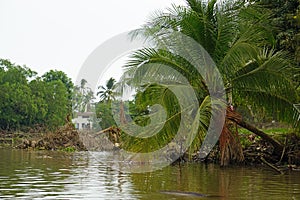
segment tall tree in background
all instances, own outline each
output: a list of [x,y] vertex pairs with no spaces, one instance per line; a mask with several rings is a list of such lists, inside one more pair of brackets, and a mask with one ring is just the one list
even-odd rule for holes
[[29,83],[29,87],[31,88],[32,93],[32,97],[34,101],[35,108],[37,111],[34,116],[36,125],[38,124],[42,125],[48,123],[46,119],[46,114],[47,116],[49,110],[47,99],[46,100],[47,94],[47,85],[48,83],[44,82],[41,78],[38,78],[33,80]]
[[83,78],[80,82],[80,86],[76,85],[73,90],[72,103],[72,108],[73,112],[82,112],[91,111],[90,109],[91,105],[91,101],[94,99],[94,95],[92,90],[87,85],[86,87],[87,81],[84,79]]
[[[60,80],[55,80],[54,76],[49,76],[52,74],[58,74],[65,76],[58,76],[63,78],[65,80],[71,80],[63,73],[58,73],[51,71],[42,78],[40,77],[35,77],[37,73],[24,66],[22,67],[13,63],[8,60],[0,59],[0,93],[1,97],[0,102],[0,129],[10,130],[14,130],[26,128],[31,128],[37,125],[50,129],[54,129],[65,123],[65,118],[70,111],[69,92],[65,84]],[[68,83],[72,86],[72,81]]]
[[116,97],[116,93],[115,90],[116,84],[115,86],[116,81],[115,79],[111,77],[110,79],[106,81],[106,85],[104,86],[99,86],[98,89],[97,96],[99,96],[100,100],[96,105],[96,114],[98,119],[99,117],[100,121],[101,122],[99,122],[102,129],[104,129],[116,125],[115,120],[112,114],[112,101],[114,101]]
[[48,111],[45,117],[47,123],[51,124],[52,126],[56,126],[56,127],[65,123],[65,120],[68,114],[70,114],[70,106],[69,108],[70,103],[68,93],[68,91],[64,84],[59,80],[55,80],[57,81],[46,82],[46,88],[47,92],[45,96],[45,98],[48,103]]
[[74,85],[72,81],[63,71],[51,70],[48,72],[46,72],[43,76],[42,74],[42,78],[45,82],[60,81],[64,84],[67,89],[68,95],[69,100],[71,101],[72,97],[72,93],[73,91]]
[[22,67],[18,65],[13,64],[8,60],[0,59],[0,91],[1,95],[0,106],[0,129],[18,129],[24,126],[30,126],[35,123],[34,116],[38,111],[33,103],[34,99],[31,93],[31,88],[29,87],[27,78],[31,78],[33,75],[37,74],[26,67]]
[[115,100],[115,91],[114,91],[116,86],[116,84],[115,86],[116,80],[114,78],[110,78],[106,83],[106,86],[100,86],[97,88],[101,91],[97,92],[97,97],[99,94],[100,100],[100,101],[104,101],[109,102],[112,100]]

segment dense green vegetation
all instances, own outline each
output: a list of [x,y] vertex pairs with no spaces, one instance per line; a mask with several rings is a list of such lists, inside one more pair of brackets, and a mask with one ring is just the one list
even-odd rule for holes
[[267,0],[256,0],[253,1],[265,8],[269,12],[271,17],[270,22],[273,27],[273,33],[276,39],[276,44],[275,48],[278,50],[285,50],[290,53],[294,60],[298,65],[300,60],[299,44],[300,40],[299,39],[300,18],[299,8],[300,2],[297,0],[279,0],[275,1]]
[[52,71],[48,72],[41,77],[38,77],[37,74],[25,66],[20,66],[12,63],[8,60],[0,59],[0,91],[1,95],[0,104],[0,129],[5,130],[18,130],[22,129],[26,130],[34,128],[39,128],[52,129],[64,124],[66,116],[71,113],[70,100],[70,95],[73,85],[70,79],[66,75],[66,74],[60,71]]
[[[292,58],[292,54],[296,55],[296,48],[290,49],[283,45],[286,41],[279,37],[282,31],[289,32],[289,28],[283,29],[282,24],[274,20],[273,5],[269,8],[264,8],[268,5],[267,1],[262,2],[228,1],[220,3],[215,0],[209,1],[187,0],[187,6],[174,6],[166,11],[157,12],[142,28],[132,32],[133,39],[139,36],[150,40],[155,44],[155,48],[147,48],[139,50],[133,53],[126,67],[126,77],[123,81],[132,86],[138,86],[142,80],[155,80],[164,86],[176,83],[182,84],[178,76],[171,76],[168,81],[165,74],[172,74],[173,69],[184,75],[190,84],[196,92],[199,106],[199,113],[209,109],[211,100],[208,89],[203,77],[196,71],[194,66],[176,52],[177,40],[170,41],[174,32],[181,33],[192,38],[206,50],[215,62],[224,82],[228,107],[225,125],[221,134],[220,145],[223,163],[228,163],[230,159],[242,160],[241,147],[232,127],[236,124],[250,130],[272,144],[279,155],[283,147],[278,141],[274,140],[266,134],[244,121],[236,111],[236,109],[251,113],[254,119],[262,113],[270,119],[274,119],[291,123],[293,116],[293,104],[298,102],[297,91],[299,80],[299,68]],[[139,102],[144,109],[158,102],[169,112],[163,131],[153,137],[145,139],[131,139],[126,145],[136,149],[137,143],[141,148],[153,150],[165,141],[170,141],[178,130],[176,121],[181,111],[175,109],[173,113],[168,111],[173,110],[175,104],[166,87],[157,87],[151,83],[143,86],[144,90],[143,100]],[[192,152],[198,149],[205,135],[209,123],[210,117],[204,114],[194,120],[199,120],[198,134],[191,148]],[[180,46],[191,55],[194,50],[192,45]],[[276,13],[280,19],[289,20],[280,10]],[[209,71],[206,75],[212,81],[215,77]],[[295,7],[287,6],[290,11],[295,13]],[[295,40],[297,34],[291,33]],[[235,110],[231,111],[231,104]]]

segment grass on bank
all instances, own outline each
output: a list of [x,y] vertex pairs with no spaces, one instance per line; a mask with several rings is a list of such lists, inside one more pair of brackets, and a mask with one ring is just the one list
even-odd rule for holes
[[[261,130],[280,142],[280,143],[284,144],[285,142],[286,137],[292,134],[297,134],[295,135],[300,136],[300,133],[296,133],[294,129],[290,127],[271,127],[267,128],[262,128]],[[244,148],[249,146],[257,140],[261,138],[260,137],[245,129],[241,128],[238,129],[238,130],[240,137],[241,143],[243,147]]]

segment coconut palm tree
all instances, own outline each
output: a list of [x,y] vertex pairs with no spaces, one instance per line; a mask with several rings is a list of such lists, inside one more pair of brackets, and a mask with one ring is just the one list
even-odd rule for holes
[[[161,68],[167,69],[175,70],[184,75],[197,93],[200,108],[207,113],[209,94],[206,84],[200,74],[195,71],[195,67],[177,55],[169,48],[173,44],[166,42],[174,32],[179,32],[193,39],[207,51],[214,61],[223,78],[227,99],[228,106],[225,123],[220,139],[222,165],[227,165],[230,159],[244,160],[236,133],[230,127],[232,122],[237,124],[253,132],[269,142],[275,147],[275,152],[280,154],[283,146],[271,137],[247,123],[243,119],[231,106],[246,104],[254,107],[263,107],[268,111],[280,111],[282,120],[292,119],[292,104],[296,99],[296,92],[290,78],[291,72],[288,60],[283,52],[277,52],[273,51],[274,40],[267,22],[268,15],[262,10],[244,2],[230,1],[219,3],[215,0],[208,1],[186,0],[187,6],[174,6],[166,12],[157,12],[154,17],[141,28],[131,33],[133,38],[140,36],[152,41],[156,47],[142,49],[133,53],[125,68],[127,71],[124,76],[124,82],[131,76],[130,82],[140,81],[136,77],[158,77],[158,69],[152,70],[149,63],[162,64]],[[201,130],[208,126],[210,114],[206,114],[200,119]],[[169,108],[173,106],[163,94],[163,101]],[[186,44],[185,49],[191,48]],[[173,129],[171,125],[169,131]],[[166,89],[161,87],[162,91]]]
[[92,90],[87,85],[86,87],[87,82],[85,79],[81,79],[80,84],[80,86],[76,85],[73,90],[73,111],[78,112],[85,112],[90,111],[91,102],[94,98],[94,95]]
[[99,94],[100,100],[101,101],[110,102],[111,100],[115,100],[115,94],[116,94],[114,90],[115,90],[116,84],[115,86],[116,81],[115,79],[111,77],[106,83],[106,86],[100,86],[97,88],[101,91],[97,92],[97,97]]

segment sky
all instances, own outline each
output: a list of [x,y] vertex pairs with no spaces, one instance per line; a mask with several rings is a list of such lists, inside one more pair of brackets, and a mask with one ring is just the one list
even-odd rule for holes
[[114,36],[123,32],[132,30],[140,27],[155,10],[168,8],[173,3],[177,5],[185,5],[185,0],[114,0],[110,1],[106,0],[6,0],[0,0],[0,58],[4,59],[8,59],[14,63],[21,65],[25,65],[41,75],[53,68],[54,69],[63,71],[75,82],[77,76],[82,65],[92,51],[104,42]]

